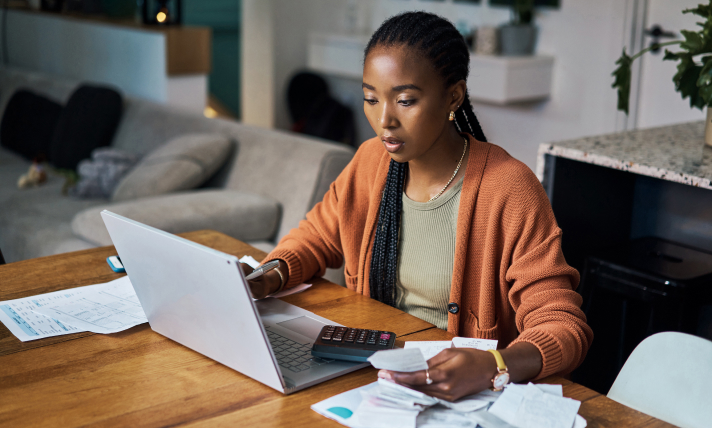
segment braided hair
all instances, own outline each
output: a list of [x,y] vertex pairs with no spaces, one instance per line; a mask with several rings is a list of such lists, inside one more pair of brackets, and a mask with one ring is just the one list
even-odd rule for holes
[[[365,50],[364,59],[376,47],[407,46],[416,50],[425,58],[429,59],[444,81],[446,88],[462,80],[466,81],[468,76],[470,55],[469,50],[462,36],[449,21],[437,15],[425,12],[405,12],[387,19],[372,36]],[[397,268],[399,232],[402,208],[402,193],[408,164],[391,161],[380,205],[371,263],[369,284],[371,297],[391,306],[395,306],[395,289]],[[467,132],[481,142],[487,140],[476,117],[466,91],[463,104],[455,112],[455,125],[459,132]]]

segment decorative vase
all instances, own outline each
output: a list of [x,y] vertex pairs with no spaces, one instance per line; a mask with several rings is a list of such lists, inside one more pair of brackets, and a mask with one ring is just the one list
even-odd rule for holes
[[475,43],[475,53],[483,55],[493,55],[497,54],[499,46],[499,29],[495,27],[482,26],[476,30]]
[[708,105],[707,110],[706,116],[705,135],[705,141],[706,145],[711,146],[712,146],[712,110]]
[[520,56],[533,55],[535,50],[538,28],[532,25],[505,25],[500,28],[500,42],[501,54],[504,56]]

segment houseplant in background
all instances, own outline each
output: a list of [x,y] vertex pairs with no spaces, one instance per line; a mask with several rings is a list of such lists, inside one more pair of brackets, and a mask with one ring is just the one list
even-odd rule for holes
[[663,60],[678,61],[677,72],[673,78],[675,90],[679,92],[683,99],[689,98],[690,106],[702,110],[707,106],[707,118],[705,132],[705,142],[712,147],[712,110],[708,107],[712,105],[712,0],[705,4],[699,4],[696,8],[683,10],[682,13],[690,13],[704,18],[699,24],[699,31],[680,30],[684,39],[655,44],[642,50],[633,56],[629,56],[624,48],[621,56],[616,63],[617,67],[613,73],[615,79],[612,87],[618,90],[618,109],[628,114],[632,72],[630,67],[634,61],[649,51],[666,46],[677,45],[680,49],[674,52],[666,49]]
[[512,0],[511,3],[513,19],[510,23],[500,27],[500,42],[501,54],[505,56],[512,56],[531,55],[534,53],[538,29],[533,23],[534,17],[534,8],[535,4],[534,0]]
[[525,55],[531,55],[534,53],[538,34],[538,29],[534,24],[534,17],[536,9],[541,7],[558,9],[560,6],[560,0],[489,0],[490,5],[495,6],[505,6],[511,8],[512,16],[511,22],[500,27],[500,38],[501,54],[506,56]]

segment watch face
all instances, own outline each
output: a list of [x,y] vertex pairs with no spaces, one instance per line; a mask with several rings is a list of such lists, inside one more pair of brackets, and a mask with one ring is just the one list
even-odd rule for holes
[[495,390],[499,390],[503,389],[505,385],[509,384],[509,378],[510,378],[508,373],[502,373],[497,375],[496,375],[494,379],[493,380],[493,386]]

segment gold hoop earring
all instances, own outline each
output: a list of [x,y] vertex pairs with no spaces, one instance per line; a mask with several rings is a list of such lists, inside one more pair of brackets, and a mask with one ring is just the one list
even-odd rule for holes
[[454,121],[455,119],[455,112],[453,111],[451,111],[449,115],[449,121]]

